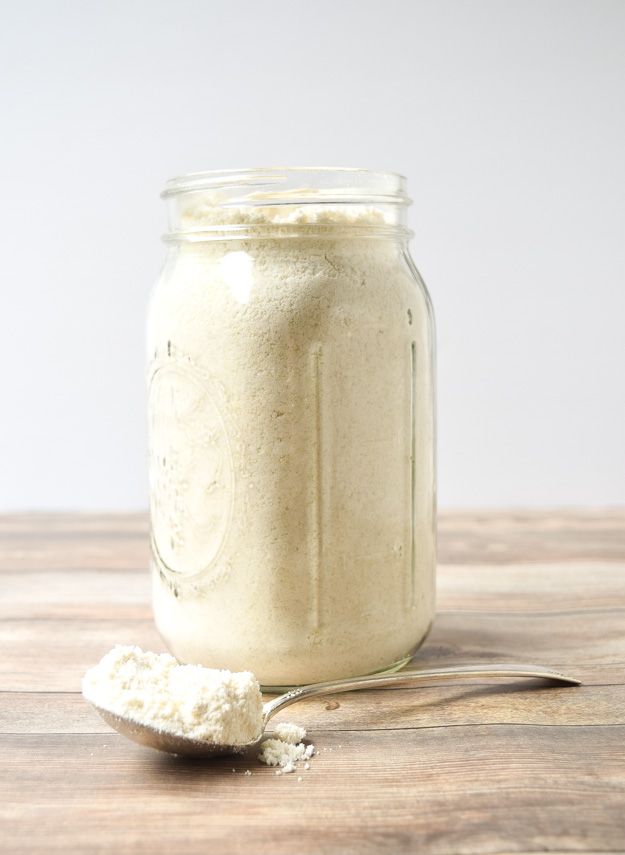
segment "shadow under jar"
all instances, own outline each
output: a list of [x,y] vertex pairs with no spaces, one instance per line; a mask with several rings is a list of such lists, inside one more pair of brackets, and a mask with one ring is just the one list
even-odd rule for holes
[[405,181],[396,174],[346,169],[279,169],[189,174],[169,182],[164,193],[169,209],[168,257],[150,302],[148,331],[150,466],[153,603],[156,623],[171,652],[181,661],[234,670],[252,670],[264,687],[284,687],[400,668],[424,640],[434,615],[435,523],[434,335],[432,310],[427,291],[407,251]]

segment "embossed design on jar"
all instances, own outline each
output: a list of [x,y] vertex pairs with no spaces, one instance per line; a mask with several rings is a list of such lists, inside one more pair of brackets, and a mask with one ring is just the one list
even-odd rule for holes
[[153,552],[162,569],[174,574],[187,577],[207,574],[214,568],[230,526],[234,495],[234,467],[227,431],[210,379],[192,364],[188,358],[176,357],[154,363],[149,383],[151,524]]

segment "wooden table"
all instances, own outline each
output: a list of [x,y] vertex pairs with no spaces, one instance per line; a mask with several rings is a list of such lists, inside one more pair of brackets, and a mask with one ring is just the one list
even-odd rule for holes
[[338,696],[339,704],[319,698],[288,709],[282,717],[305,725],[319,752],[308,772],[278,776],[251,756],[203,763],[167,757],[130,743],[109,730],[78,694],[81,674],[116,642],[133,642],[157,651],[163,648],[151,620],[147,566],[147,528],[144,516],[20,515],[0,518],[0,742],[0,849],[5,852],[249,853],[426,853],[625,852],[625,512],[573,514],[445,514],[440,521],[439,613],[433,632],[416,660],[421,667],[510,660],[533,661],[571,672],[585,682],[579,689],[551,688],[537,681],[462,683]]

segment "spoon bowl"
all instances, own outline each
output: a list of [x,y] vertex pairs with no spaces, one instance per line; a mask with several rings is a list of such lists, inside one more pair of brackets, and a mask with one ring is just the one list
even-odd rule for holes
[[257,746],[262,739],[269,720],[280,710],[302,699],[370,688],[377,688],[443,681],[448,679],[507,678],[540,678],[560,685],[579,686],[581,681],[541,666],[521,664],[465,666],[374,675],[297,687],[264,704],[261,730],[256,739],[241,745],[216,744],[203,740],[198,740],[140,722],[93,704],[94,708],[107,723],[120,734],[135,742],[160,751],[177,755],[210,757],[224,755],[238,754]]
[[99,706],[92,704],[94,708],[105,721],[116,731],[127,738],[137,743],[166,753],[187,756],[197,756],[208,757],[237,754],[258,745],[262,737],[262,731],[257,739],[240,746],[215,744],[204,740],[199,740],[142,723],[127,717],[121,716]]

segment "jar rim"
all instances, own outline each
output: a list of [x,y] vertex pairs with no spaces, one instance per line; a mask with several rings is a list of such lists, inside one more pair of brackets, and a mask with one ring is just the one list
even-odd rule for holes
[[401,173],[353,167],[287,167],[281,166],[211,170],[184,174],[167,181],[161,196],[165,199],[187,193],[213,191],[223,193],[223,201],[215,204],[260,206],[267,205],[346,204],[380,204],[406,207],[412,203],[406,192],[406,179]]

